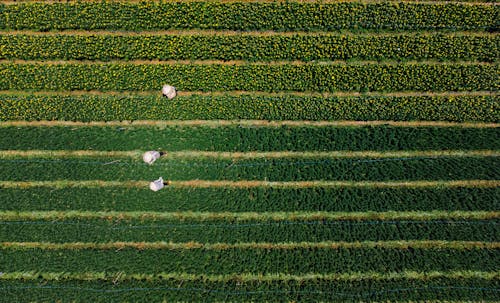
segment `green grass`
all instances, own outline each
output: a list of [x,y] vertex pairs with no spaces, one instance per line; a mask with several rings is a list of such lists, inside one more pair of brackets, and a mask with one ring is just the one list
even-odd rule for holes
[[351,120],[364,121],[368,120],[419,121],[453,121],[500,122],[500,104],[496,95],[453,96],[397,96],[314,97],[288,95],[280,96],[254,96],[250,95],[236,96],[210,96],[196,95],[167,100],[159,95],[141,96],[137,95],[103,96],[83,95],[79,96],[59,95],[16,95],[2,94],[0,98],[0,120],[29,120],[103,121],[118,120],[193,120],[197,119],[210,120],[216,119],[229,120],[243,119],[260,120]]
[[241,125],[235,125],[215,127],[205,126],[168,126],[164,127],[144,126],[129,126],[125,124],[121,126],[95,127],[88,126],[20,127],[10,126],[0,127],[0,149],[40,150],[140,150],[157,149],[166,151],[193,150],[218,151],[287,151],[370,150],[463,150],[500,149],[500,141],[490,139],[497,137],[499,132],[497,128],[436,127],[394,127],[385,125],[357,127],[315,127],[309,126],[293,127],[289,126],[273,127],[256,127]]

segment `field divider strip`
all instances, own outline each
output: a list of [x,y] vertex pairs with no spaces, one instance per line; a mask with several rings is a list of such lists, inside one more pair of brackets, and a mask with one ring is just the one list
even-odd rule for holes
[[22,212],[16,211],[0,211],[0,220],[2,221],[53,220],[51,221],[78,219],[87,220],[91,219],[116,221],[125,220],[187,220],[205,222],[225,220],[233,223],[253,221],[260,222],[284,222],[337,221],[371,221],[375,220],[384,221],[396,220],[401,221],[413,220],[418,221],[443,220],[495,220],[500,219],[500,212],[494,211],[414,211],[398,212],[394,211],[382,212],[325,212],[321,211],[315,212],[207,212],[194,212],[190,211],[178,212],[128,211],[130,212],[106,211],[26,211]]
[[[195,91],[178,91],[176,96],[183,97],[199,96],[206,97],[239,97],[243,96],[262,97],[275,97],[275,98],[292,96],[297,98],[312,97],[330,98],[333,97],[445,97],[449,96],[453,97],[466,96],[498,96],[500,93],[496,91],[456,91],[434,92],[405,91],[397,92],[380,92],[376,91],[370,92],[341,91],[333,92],[302,92],[298,91],[280,92],[246,91],[215,91],[211,92]],[[18,96],[52,96],[67,97],[71,96],[80,97],[89,96],[130,98],[131,96],[152,97],[156,96],[161,97],[160,90],[144,91],[133,91],[126,93],[118,91],[102,91],[92,90],[86,91],[82,90],[66,91],[36,91],[30,92],[15,90],[0,90],[0,97],[7,96],[7,97]]]
[[[293,158],[338,158],[342,159],[347,158],[364,158],[383,159],[387,158],[440,157],[500,157],[500,151],[492,150],[439,150],[417,151],[387,151],[383,152],[375,151],[342,151],[316,152],[312,151],[306,152],[281,151],[277,152],[221,152],[188,150],[183,151],[165,151],[165,154],[159,159],[187,159],[208,158],[229,160],[244,159],[270,159]],[[101,158],[117,157],[121,158],[140,159],[145,151],[136,150],[132,151],[106,151],[84,150],[0,150],[0,159],[39,158],[86,158],[90,157]]]
[[[172,187],[185,188],[254,188],[258,187],[277,188],[337,188],[341,187],[350,188],[428,188],[443,187],[447,188],[462,187],[487,188],[494,188],[500,186],[500,180],[464,180],[442,181],[340,181],[299,181],[281,182],[259,181],[200,180],[190,180],[180,181],[170,180],[168,185]],[[148,188],[150,181],[114,181],[92,180],[86,180],[72,181],[60,180],[58,181],[0,181],[0,188],[35,188],[39,187],[62,188],[69,188],[73,187],[78,188]]]
[[[480,96],[498,96],[500,93],[496,91],[456,91],[434,92],[405,91],[397,92],[381,92],[377,91],[369,92],[342,91],[330,92],[302,92],[298,91],[278,92],[248,91],[234,90],[236,91],[215,91],[211,92],[195,91],[178,91],[176,96],[183,97],[199,96],[206,97],[239,97],[243,96],[262,97],[295,97],[299,98],[310,97],[330,98],[333,97],[439,97]],[[67,97],[71,96],[78,97],[90,96],[109,97],[119,97],[128,98],[136,96],[147,97],[161,97],[160,90],[140,91],[131,91],[126,93],[118,91],[106,91],[90,90],[86,91],[82,90],[66,91],[36,91],[30,92],[15,90],[0,90],[0,97],[29,96],[49,96]]]
[[[351,2],[372,3],[396,2],[401,3],[415,3],[431,5],[436,4],[450,4],[473,5],[494,5],[496,2],[488,1],[476,1],[460,0],[456,1],[434,0],[380,0],[322,0],[321,4],[335,4],[341,2],[347,3]],[[294,0],[290,1],[282,0],[205,0],[209,3],[219,3],[223,4],[238,3],[272,3],[276,2],[281,3],[289,2],[294,3],[299,3],[314,4],[318,3],[317,0]],[[77,2],[91,3],[100,2],[96,0],[24,0],[18,1],[12,0],[0,0],[0,4],[13,5],[23,3],[42,3],[46,4],[63,3],[69,2],[70,3],[79,3]],[[144,1],[138,0],[111,0],[112,3],[141,3]],[[197,0],[182,0],[183,3],[197,2]],[[166,0],[163,2],[178,2],[178,0]],[[156,3],[160,2],[159,0],[150,1]]]
[[0,242],[0,250],[5,250],[9,249],[18,250],[36,249],[49,250],[117,250],[126,249],[149,250],[214,250],[218,251],[240,249],[284,250],[305,249],[330,249],[334,250],[341,249],[397,249],[402,250],[411,249],[452,249],[457,250],[486,249],[495,250],[500,249],[500,242],[458,241],[424,240],[412,240],[408,241],[389,241],[335,242],[331,241],[319,242],[301,242],[279,243],[256,242],[227,244],[229,243],[215,243],[211,244],[196,242],[175,243],[169,242],[118,242],[98,243],[84,242],[62,243],[38,242]]
[[199,126],[212,127],[240,126],[247,127],[280,127],[284,126],[293,127],[355,127],[378,126],[407,127],[449,127],[472,128],[496,128],[500,127],[500,123],[465,122],[427,121],[383,121],[379,120],[369,121],[316,121],[290,120],[278,121],[256,120],[166,120],[162,121],[158,120],[137,120],[133,121],[104,121],[86,122],[64,121],[0,121],[0,127],[42,127],[60,126],[83,127],[92,127],[139,126],[162,127],[176,126],[181,127],[201,127]]
[[465,36],[482,37],[496,37],[500,35],[499,33],[491,32],[477,32],[464,30],[464,31],[447,32],[431,31],[427,30],[415,31],[404,30],[396,32],[370,32],[368,29],[367,32],[355,32],[346,30],[341,33],[322,31],[298,31],[252,30],[246,31],[226,30],[204,29],[180,29],[128,31],[126,30],[75,30],[77,29],[54,31],[48,31],[41,32],[27,29],[21,30],[14,30],[0,29],[0,36],[15,36],[19,35],[36,36],[103,36],[124,37],[151,36],[232,36],[255,37],[284,36],[284,37],[303,36],[310,36],[355,37],[390,37],[409,36],[413,37],[418,36],[432,36],[438,33],[441,35],[449,37]]
[[[182,181],[168,180],[168,186],[179,188],[254,188],[258,187],[273,188],[290,188],[294,189],[305,188],[339,188],[343,187],[348,188],[433,188],[437,187],[450,188],[458,187],[491,188],[495,188],[500,186],[500,180],[464,180],[442,181],[289,181],[291,182],[249,181],[209,180],[188,180]],[[44,187],[55,188],[141,188],[147,189],[151,181],[114,181],[92,180],[84,180],[72,181],[61,180],[57,181],[0,181],[0,188],[20,188],[22,189]]]
[[295,275],[282,273],[268,274],[227,274],[223,275],[205,274],[193,274],[181,272],[164,272],[155,274],[137,273],[111,272],[37,272],[33,271],[21,272],[5,272],[0,275],[0,281],[36,281],[41,279],[45,281],[78,280],[76,281],[112,281],[116,282],[133,281],[145,281],[149,282],[165,280],[186,281],[230,282],[289,282],[294,281],[301,282],[305,282],[321,280],[326,281],[352,281],[367,280],[371,281],[398,280],[422,280],[446,278],[447,279],[469,279],[500,280],[500,271],[465,271],[429,271],[423,272],[413,271],[391,272],[384,273],[378,272],[353,272],[322,274],[315,274]]
[[156,59],[152,60],[144,60],[140,59],[130,60],[111,60],[107,61],[91,60],[34,60],[12,59],[0,59],[0,65],[10,64],[25,65],[49,65],[53,66],[74,65],[112,65],[116,64],[127,65],[195,65],[199,66],[208,65],[233,66],[268,66],[273,65],[277,66],[288,65],[296,66],[311,65],[340,65],[351,66],[374,65],[389,66],[412,65],[432,65],[437,66],[446,65],[450,66],[465,65],[488,65],[495,66],[499,64],[495,62],[471,61],[461,61],[445,62],[437,60],[413,60],[402,62],[395,60],[361,60],[353,62],[342,60],[328,60],[306,61],[295,60],[275,61],[260,61],[230,60],[226,61],[222,60],[160,60]]

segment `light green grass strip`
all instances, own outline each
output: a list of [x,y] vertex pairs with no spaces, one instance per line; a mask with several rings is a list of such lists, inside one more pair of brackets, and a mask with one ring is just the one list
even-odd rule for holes
[[87,281],[112,281],[116,282],[129,281],[143,281],[152,282],[165,280],[188,281],[225,282],[269,282],[280,281],[287,282],[291,281],[306,282],[319,280],[326,281],[355,281],[366,280],[370,281],[401,280],[427,280],[444,278],[449,279],[467,279],[500,280],[500,272],[466,271],[448,271],[444,272],[440,271],[422,272],[410,271],[381,273],[379,272],[351,272],[343,273],[321,274],[292,275],[283,273],[271,274],[231,274],[221,275],[181,273],[175,272],[153,274],[114,272],[79,272],[75,273],[59,272],[41,272],[31,271],[29,272],[8,272],[0,275],[0,281],[20,280],[25,281],[35,281],[39,280],[50,281],[72,280]]
[[[350,37],[354,36],[369,37],[379,37],[408,36],[412,37],[417,36],[431,36],[436,34],[436,31],[422,30],[414,31],[406,30],[402,30],[395,32],[352,32],[347,29],[339,33],[324,31],[285,31],[263,30],[235,31],[237,30],[191,29],[146,30],[139,31],[111,30],[101,29],[89,31],[78,29],[58,31],[41,32],[30,29],[16,30],[0,29],[0,35],[7,35],[11,36],[18,35],[45,36],[119,36],[165,36],[169,35],[184,36],[237,36],[250,37],[257,36],[261,37],[278,36],[284,37],[297,36],[326,36],[341,37],[345,36]],[[442,36],[451,37],[471,36],[476,37],[496,37],[499,33],[489,32],[483,32],[465,31],[446,32],[440,33]],[[61,0],[61,2],[66,2],[69,0]],[[0,0],[1,3],[6,1]],[[355,2],[362,2],[358,0]],[[336,3],[341,1],[335,1]]]
[[11,211],[0,211],[0,220],[6,221],[27,220],[56,220],[79,219],[138,220],[144,219],[151,220],[189,220],[204,221],[223,220],[232,222],[245,221],[306,221],[329,220],[347,220],[352,221],[375,220],[451,220],[455,219],[462,220],[487,220],[500,218],[500,212],[492,211],[435,211],[425,212],[421,211],[399,212],[392,211],[386,212],[272,212],[164,212],[119,212],[111,211],[107,212],[75,211],[27,211],[23,212]]
[[217,243],[211,244],[195,242],[176,243],[168,242],[119,242],[97,243],[83,242],[61,243],[39,242],[0,242],[0,249],[14,249],[18,250],[29,249],[58,250],[119,250],[123,249],[152,250],[190,250],[194,249],[213,250],[254,249],[260,249],[267,250],[271,249],[278,250],[311,249],[375,249],[379,248],[388,249],[396,249],[405,250],[410,248],[417,249],[450,249],[459,250],[482,249],[500,249],[500,242],[458,241],[424,240],[411,240],[409,241],[389,241],[339,242],[328,241],[320,242],[300,242],[278,243],[259,242],[239,243],[230,244],[226,243]]
[[[347,91],[325,92],[304,92],[298,91],[276,92],[250,91],[234,90],[236,91],[214,91],[210,92],[196,91],[178,91],[177,94],[180,97],[199,96],[210,96],[214,97],[227,96],[246,96],[277,97],[293,96],[294,97],[322,97],[326,98],[333,97],[355,97],[360,96],[383,97],[410,97],[459,96],[495,96],[500,95],[500,93],[495,91],[445,91],[441,92],[423,91],[406,91],[394,92],[372,91],[365,92]],[[118,97],[141,96],[161,96],[160,90],[132,91],[123,92],[119,91],[78,90],[64,91],[33,91],[11,90],[0,90],[0,97],[23,96],[94,96],[107,97],[114,96]]]
[[[202,180],[175,181],[169,180],[169,186],[179,188],[255,188],[259,187],[270,188],[368,188],[453,188],[457,187],[478,188],[495,188],[500,186],[500,180],[464,180],[442,181],[409,181],[405,182],[389,181],[385,182],[379,181],[300,181],[280,182],[258,181],[239,181],[217,180],[212,181]],[[71,181],[59,180],[57,181],[0,181],[0,188],[21,188],[23,189],[45,187],[54,188],[139,188],[148,189],[149,181],[115,181],[87,180]]]
[[42,127],[60,126],[83,127],[106,127],[129,126],[140,126],[163,127],[177,126],[182,127],[195,127],[199,126],[210,127],[243,126],[254,127],[280,127],[284,126],[295,127],[355,127],[378,126],[407,127],[449,127],[472,128],[496,128],[500,127],[500,123],[464,122],[466,123],[438,121],[277,121],[255,120],[183,120],[185,121],[173,120],[162,121],[154,120],[139,120],[137,121],[80,122],[66,121],[8,121],[0,122],[0,127]]
[[[469,150],[465,151],[457,150],[440,150],[418,151],[387,151],[383,152],[375,151],[346,151],[312,152],[294,152],[290,151],[268,152],[221,152],[203,151],[188,150],[182,151],[166,152],[161,159],[193,159],[202,158],[235,159],[292,158],[373,158],[377,159],[388,158],[436,157],[500,157],[500,152],[493,150]],[[146,151],[105,151],[83,150],[0,150],[0,159],[25,158],[88,158],[92,157],[101,158],[110,158],[115,157],[136,159],[142,161],[142,154]]]

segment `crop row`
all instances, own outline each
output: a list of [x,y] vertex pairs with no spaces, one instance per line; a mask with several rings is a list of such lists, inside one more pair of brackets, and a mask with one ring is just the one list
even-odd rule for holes
[[57,64],[19,63],[0,63],[0,90],[54,90],[58,91],[75,90],[124,91],[140,91],[159,90],[164,83],[169,83],[184,91],[225,91],[238,90],[276,92],[283,91],[315,91],[319,92],[350,91],[449,91],[498,90],[500,87],[497,76],[500,72],[500,64],[440,64],[428,63],[374,64],[346,64],[342,63],[328,64],[278,64],[274,65],[254,64],[231,65],[227,64],[144,64],[110,63],[79,64],[73,63]]
[[500,140],[491,140],[499,136],[499,128],[437,127],[412,127],[381,125],[340,127],[330,126],[273,126],[251,126],[235,124],[215,127],[210,125],[190,126],[137,126],[124,123],[119,126],[55,126],[45,127],[27,126],[0,126],[0,149],[5,150],[116,150],[142,150],[157,149],[165,151],[195,150],[216,151],[321,151],[344,150],[356,151],[365,150],[385,151],[392,150],[500,150]]
[[206,222],[195,220],[121,220],[117,221],[105,220],[71,220],[49,221],[36,220],[34,221],[6,221],[0,222],[0,241],[5,242],[111,242],[115,241],[138,242],[145,241],[187,242],[192,241],[206,243],[273,242],[342,241],[366,241],[411,240],[486,241],[494,241],[499,237],[498,220],[445,220],[349,221],[323,220],[319,221],[245,221],[234,223],[226,221],[216,221]]
[[244,212],[253,211],[259,212],[276,211],[329,211],[333,212],[346,211],[414,211],[437,210],[454,211],[458,210],[473,211],[483,210],[498,211],[499,207],[493,203],[500,195],[500,187],[489,188],[465,187],[449,188],[445,187],[425,188],[297,188],[230,188],[226,187],[216,188],[178,188],[169,186],[158,192],[153,192],[146,188],[28,188],[1,188],[0,193],[0,210],[21,211],[79,210],[90,211],[157,211],[161,212],[184,211]]
[[472,270],[493,271],[497,269],[500,258],[497,249],[478,248],[468,249],[434,248],[340,248],[334,249],[328,248],[300,247],[289,249],[255,248],[250,247],[215,250],[199,248],[187,249],[155,249],[115,248],[103,250],[93,249],[71,249],[9,248],[3,247],[0,256],[3,272],[22,271],[53,271],[76,272],[87,271],[156,273],[175,271],[195,274],[266,273],[283,273],[292,274],[352,272],[381,272],[410,270],[427,271]]
[[[471,302],[479,298],[483,300],[496,300],[498,280],[437,278],[420,281],[408,279],[389,281],[376,281],[364,280],[331,282],[318,279],[310,281],[242,282],[237,281],[223,282],[210,282],[202,279],[205,274],[199,273],[200,280],[194,281],[179,281],[171,279],[151,282],[142,280],[134,281],[118,281],[121,275],[117,274],[114,278],[107,280],[63,280],[48,281],[42,278],[32,281],[4,281],[0,282],[2,296],[7,302],[23,301],[21,302],[35,301],[46,302],[59,300],[63,302],[139,302],[143,301],[154,302],[220,302],[278,302],[307,301],[322,302],[331,300],[338,302],[357,300],[363,301],[368,299],[395,302],[403,297],[408,300],[424,300],[428,302],[451,302],[448,300],[471,300],[466,302]],[[445,297],[448,301],[431,301]]]
[[293,36],[265,35],[203,35],[199,34],[189,35],[136,35],[132,36],[102,35],[0,35],[0,59],[46,60],[51,59],[76,60],[130,60],[134,59],[151,60],[205,60],[209,59],[224,60],[272,61],[285,60],[346,60],[350,59],[361,60],[425,60],[429,59],[448,60],[465,60],[496,61],[500,56],[496,50],[500,43],[499,36],[449,35],[442,34],[428,35],[400,34],[392,36],[351,36],[328,34],[309,35],[297,34]]
[[32,3],[0,5],[0,28],[11,29],[33,29],[43,31],[73,29],[95,30],[100,29],[139,31],[144,30],[171,29],[197,29],[266,30],[289,31],[289,30],[332,31],[341,29],[362,30],[425,30],[429,29],[464,30],[498,30],[497,16],[499,11],[498,5],[470,5],[458,3],[394,3],[390,2],[378,3],[345,2],[337,3],[308,3],[286,2],[255,3],[173,2],[144,2],[139,3],[115,2],[73,2],[71,3]]
[[500,180],[500,172],[496,168],[500,166],[500,157],[490,156],[486,157],[430,157],[371,159],[268,159],[253,160],[185,159],[167,159],[150,166],[142,162],[117,158],[39,159],[1,159],[0,180],[18,181],[43,180],[115,180],[119,181],[134,180],[153,180],[161,176],[166,180],[255,180],[278,181],[339,180],[365,181],[416,180],[466,180],[470,179],[493,180]]
[[411,120],[428,121],[461,121],[500,122],[500,104],[497,96],[485,95],[477,96],[386,96],[329,97],[273,96],[209,96],[195,95],[168,100],[159,96],[94,96],[90,95],[75,96],[0,95],[0,120],[46,120],[91,121],[142,120],[211,120],[215,119],[226,120],[244,119],[263,120],[349,120],[357,121],[378,120],[407,121]]

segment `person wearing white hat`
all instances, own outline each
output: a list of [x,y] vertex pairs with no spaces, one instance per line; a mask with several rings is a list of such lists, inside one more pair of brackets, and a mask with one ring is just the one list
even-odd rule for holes
[[143,161],[150,165],[152,164],[158,159],[162,156],[162,153],[157,151],[148,151],[143,154]]
[[164,85],[162,88],[162,94],[169,99],[172,99],[176,97],[177,92],[175,87],[173,86],[168,85]]

